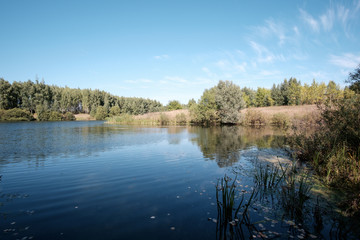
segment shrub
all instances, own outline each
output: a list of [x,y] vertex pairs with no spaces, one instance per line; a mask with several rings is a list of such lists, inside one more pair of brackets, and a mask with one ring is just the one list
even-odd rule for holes
[[76,119],[73,113],[69,112],[68,112],[64,114],[63,119],[65,121],[72,121],[76,120]]
[[271,124],[279,127],[287,127],[291,124],[290,123],[289,119],[287,115],[283,113],[277,113],[273,115],[271,119]]
[[178,113],[175,117],[176,121],[176,124],[181,125],[186,125],[187,123],[186,115],[183,113],[179,114]]
[[170,124],[170,120],[168,116],[166,114],[162,113],[160,114],[159,123],[161,125],[168,125]]
[[30,121],[34,120],[34,117],[28,112],[24,110],[17,108],[12,108],[14,109],[4,110],[0,110],[0,121]]
[[135,121],[133,116],[129,114],[125,113],[118,116],[114,116],[109,118],[107,118],[107,122],[112,123],[130,124],[134,123],[134,121]]
[[48,121],[61,121],[62,119],[63,118],[61,113],[52,111],[47,115],[49,116]]
[[246,112],[242,122],[243,125],[249,125],[253,126],[258,125],[265,125],[265,117],[263,113],[261,111],[249,108]]
[[98,120],[104,120],[108,115],[108,113],[105,107],[103,106],[98,106],[96,109],[95,119]]
[[121,110],[119,106],[117,105],[110,108],[110,110],[109,115],[112,116],[119,116],[121,114]]

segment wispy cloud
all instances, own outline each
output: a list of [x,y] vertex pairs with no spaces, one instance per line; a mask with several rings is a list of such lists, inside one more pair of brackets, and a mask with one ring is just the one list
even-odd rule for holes
[[159,60],[165,60],[169,58],[169,56],[165,54],[161,55],[158,55],[153,57],[154,59]]
[[326,13],[320,16],[320,20],[325,31],[329,31],[333,28],[335,17],[335,13],[333,9],[328,9]]
[[305,23],[309,25],[313,31],[318,32],[319,32],[319,24],[317,20],[312,16],[304,10],[302,9],[298,10],[300,11],[301,17]]
[[260,44],[253,41],[250,41],[250,45],[257,55],[257,62],[262,63],[272,63],[277,60],[284,61],[285,61],[285,57],[282,55],[276,55],[270,51],[264,46]]
[[253,29],[253,33],[260,37],[265,38],[269,38],[274,37],[278,39],[278,43],[279,45],[283,45],[284,44],[287,37],[286,36],[285,32],[286,32],[285,28],[283,24],[279,22],[275,22],[274,20],[270,19],[271,20],[266,20],[264,25],[262,26],[258,26],[251,28]]
[[344,53],[344,54],[336,56],[337,55],[330,55],[330,63],[331,63],[339,67],[341,67],[351,69],[356,68],[360,63],[360,54],[356,55],[349,53]]

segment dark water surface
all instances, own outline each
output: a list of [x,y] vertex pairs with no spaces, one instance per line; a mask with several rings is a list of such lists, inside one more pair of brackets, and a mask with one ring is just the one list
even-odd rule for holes
[[[216,220],[218,213],[215,187],[218,180],[226,175],[235,177],[234,170],[238,172],[236,181],[242,194],[249,198],[254,182],[252,175],[255,167],[254,160],[272,155],[277,158],[286,158],[286,153],[282,150],[283,142],[282,134],[271,130],[254,130],[235,127],[211,128],[187,127],[172,127],[160,128],[108,125],[101,122],[31,122],[29,123],[0,123],[0,239],[214,239],[219,238],[219,224]],[[270,200],[263,201],[260,197],[250,209],[250,219],[256,230],[246,231],[240,236],[246,238],[263,238],[261,231],[266,228],[268,236],[280,238],[308,238],[329,239],[333,236],[345,235],[351,237],[351,233],[338,233],[340,223],[333,221],[330,217],[324,220],[322,228],[317,230],[312,226],[314,220],[308,220],[308,226],[296,225],[279,210],[275,210]]]

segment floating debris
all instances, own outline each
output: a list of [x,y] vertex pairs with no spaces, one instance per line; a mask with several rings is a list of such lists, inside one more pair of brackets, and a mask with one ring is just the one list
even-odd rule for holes
[[173,231],[175,230],[175,227],[173,227],[169,228]]
[[156,217],[155,216],[151,216],[150,219],[155,219]]

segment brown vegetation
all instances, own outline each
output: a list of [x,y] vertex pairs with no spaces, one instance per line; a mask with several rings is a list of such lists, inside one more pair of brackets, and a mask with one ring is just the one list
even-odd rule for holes
[[90,114],[75,114],[76,121],[86,121],[95,120],[95,118],[90,116]]

